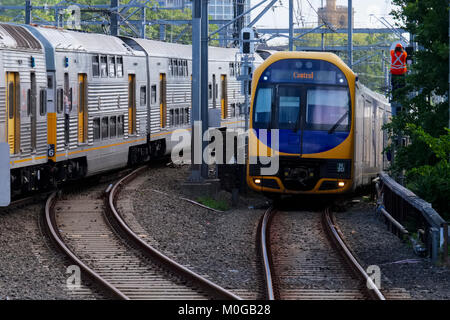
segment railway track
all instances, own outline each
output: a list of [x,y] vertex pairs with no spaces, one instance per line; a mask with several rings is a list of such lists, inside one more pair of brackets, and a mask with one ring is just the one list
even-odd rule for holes
[[203,299],[240,299],[239,297],[180,265],[143,241],[139,235],[132,231],[115,207],[115,200],[122,187],[131,181],[144,169],[140,168],[118,181],[114,186],[110,185],[105,192],[105,185],[100,185],[83,192],[67,193],[59,197],[54,192],[47,201],[45,212],[45,219],[50,236],[71,260],[80,267],[83,272],[95,280],[118,298],[127,300],[140,299],[186,300]]
[[312,299],[316,300],[325,299],[366,299],[385,300],[385,296],[378,289],[347,247],[335,226],[332,213],[328,209],[320,214],[316,212],[280,212],[271,206],[265,213],[262,219],[260,234],[260,245],[264,268],[266,287],[266,295],[269,300],[280,299]]

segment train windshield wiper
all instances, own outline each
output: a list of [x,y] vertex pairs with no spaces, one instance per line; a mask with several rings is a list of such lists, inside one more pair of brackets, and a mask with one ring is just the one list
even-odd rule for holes
[[347,111],[333,126],[328,132],[328,134],[330,134],[334,133],[334,132],[337,128],[345,119],[349,114],[349,111]]

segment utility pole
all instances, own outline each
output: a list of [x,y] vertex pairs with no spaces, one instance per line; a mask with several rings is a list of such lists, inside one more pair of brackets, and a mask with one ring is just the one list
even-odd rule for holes
[[352,5],[352,0],[348,0],[348,65],[351,69],[352,68],[353,60],[352,52],[353,50],[353,46],[352,37],[353,33],[352,12],[353,14]]
[[[324,51],[325,51],[324,40],[324,34],[325,33],[321,32],[321,50]],[[321,5],[322,11],[324,7],[323,0],[321,0]],[[323,17],[321,17],[322,19],[323,21]]]
[[200,59],[201,55],[201,15],[202,17],[201,4],[202,0],[193,0],[192,21],[192,101],[191,122],[192,126],[191,145],[191,162],[192,168],[191,175],[189,179],[192,182],[197,182],[201,181],[201,165],[197,163],[196,154],[200,153],[195,149],[202,145],[201,141],[195,141],[197,128],[196,125],[201,119],[201,69],[202,67]]
[[[201,0],[201,59],[201,110],[202,132],[202,137],[208,129],[209,125],[208,112],[209,112],[208,89],[208,84],[209,80],[208,75],[208,49],[209,33],[208,26],[209,28],[208,11],[208,0]],[[203,150],[205,150],[208,144],[208,142],[202,140],[203,141],[202,145],[201,170],[201,175],[204,179],[208,179],[208,166],[204,163],[203,154]],[[216,88],[212,88],[212,93],[214,94]]]
[[25,4],[25,24],[27,24],[27,25],[31,24],[32,16],[32,11],[31,0],[27,0]]
[[294,29],[293,24],[293,0],[289,0],[289,51],[293,51],[293,39],[294,35],[293,30]]
[[118,16],[119,8],[119,1],[121,0],[111,0],[111,9],[110,22],[111,20],[110,32],[112,36],[118,36],[119,34],[119,14]]

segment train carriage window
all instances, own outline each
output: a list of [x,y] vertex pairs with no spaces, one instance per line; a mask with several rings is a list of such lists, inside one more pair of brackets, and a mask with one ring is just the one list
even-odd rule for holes
[[306,122],[308,129],[319,130],[350,131],[350,102],[348,90],[343,88],[326,88],[322,89],[316,89],[308,90],[307,95]]
[[147,102],[147,87],[145,86],[141,86],[140,89],[140,106],[146,106]]
[[109,77],[113,78],[116,77],[116,58],[114,57],[109,57]]
[[31,114],[31,107],[32,109],[31,105],[32,101],[31,96],[31,89],[28,89],[27,92],[27,116],[30,116]]
[[64,90],[62,88],[58,88],[60,89],[57,89],[57,113],[61,113],[63,112],[64,100]]
[[110,138],[116,138],[117,132],[117,125],[116,116],[112,116],[111,118],[110,116],[109,128]]
[[179,76],[183,77],[184,76],[183,72],[184,74],[184,67],[183,60],[179,60],[178,63],[179,68],[178,73]]
[[173,75],[173,61],[171,58],[169,61],[169,73],[172,77]]
[[174,114],[174,110],[172,108],[169,112],[169,118],[170,126],[172,126],[172,128],[175,124]]
[[117,118],[117,133],[118,137],[122,137],[124,134],[124,116],[122,115]]
[[188,61],[186,60],[184,61],[185,67],[185,71],[184,75],[186,78],[189,74]]
[[99,56],[93,56],[92,59],[93,77],[99,77],[100,73],[100,67],[99,60]]
[[41,89],[40,92],[39,103],[39,107],[40,115],[43,116],[46,114],[47,95],[47,93],[45,89]]
[[107,56],[100,56],[100,73],[102,78],[106,78],[108,77],[107,66]]
[[108,117],[104,117],[102,118],[101,127],[101,136],[102,140],[105,140],[109,138],[109,119]]
[[189,124],[190,120],[189,115],[189,108],[185,108],[185,124]]
[[100,118],[94,118],[93,121],[93,135],[94,141],[99,141],[100,139]]
[[208,99],[211,100],[213,96],[212,88],[212,84],[208,84]]
[[271,121],[271,116],[272,100],[273,92],[272,88],[259,88],[257,93],[254,114],[254,128],[268,128]]
[[151,104],[156,104],[157,100],[157,87],[156,85],[152,85],[151,88]]
[[180,111],[181,110],[177,109],[175,111],[175,126],[177,126],[181,123],[180,122],[179,120],[180,120],[179,116],[180,118]]
[[124,75],[123,70],[123,57],[117,57],[116,60],[116,67],[117,77],[121,78]]

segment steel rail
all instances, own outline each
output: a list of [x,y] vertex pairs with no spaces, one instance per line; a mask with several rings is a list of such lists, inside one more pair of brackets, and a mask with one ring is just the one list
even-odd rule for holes
[[57,195],[58,191],[51,194],[46,203],[45,210],[45,220],[47,228],[51,237],[62,251],[77,265],[86,273],[108,290],[112,292],[116,296],[121,299],[126,300],[131,300],[119,290],[97,273],[81,260],[77,257],[75,253],[67,246],[63,240],[58,228],[55,217],[54,207],[56,203],[57,199]]
[[119,225],[120,229],[126,234],[128,238],[141,248],[141,250],[154,259],[168,267],[178,275],[189,280],[214,296],[218,297],[220,299],[242,300],[240,297],[188,269],[165,255],[141,239],[128,225],[124,220],[116,208],[115,201],[119,192],[121,187],[135,178],[142,171],[147,167],[141,167],[123,178],[113,186],[109,193],[108,201],[109,205],[109,209],[115,222]]
[[275,295],[274,291],[273,278],[271,270],[273,270],[271,260],[269,257],[269,232],[268,228],[269,226],[269,222],[273,216],[276,211],[272,205],[269,209],[267,209],[262,219],[260,229],[260,243],[261,253],[263,260],[264,271],[266,286],[266,292],[268,300],[275,300]]
[[363,285],[370,298],[377,300],[386,300],[384,296],[377,287],[373,281],[368,275],[346,245],[342,237],[335,224],[333,216],[330,210],[326,209],[323,214],[323,222],[325,230],[331,240],[336,246],[341,255],[355,273],[366,285],[366,286]]

